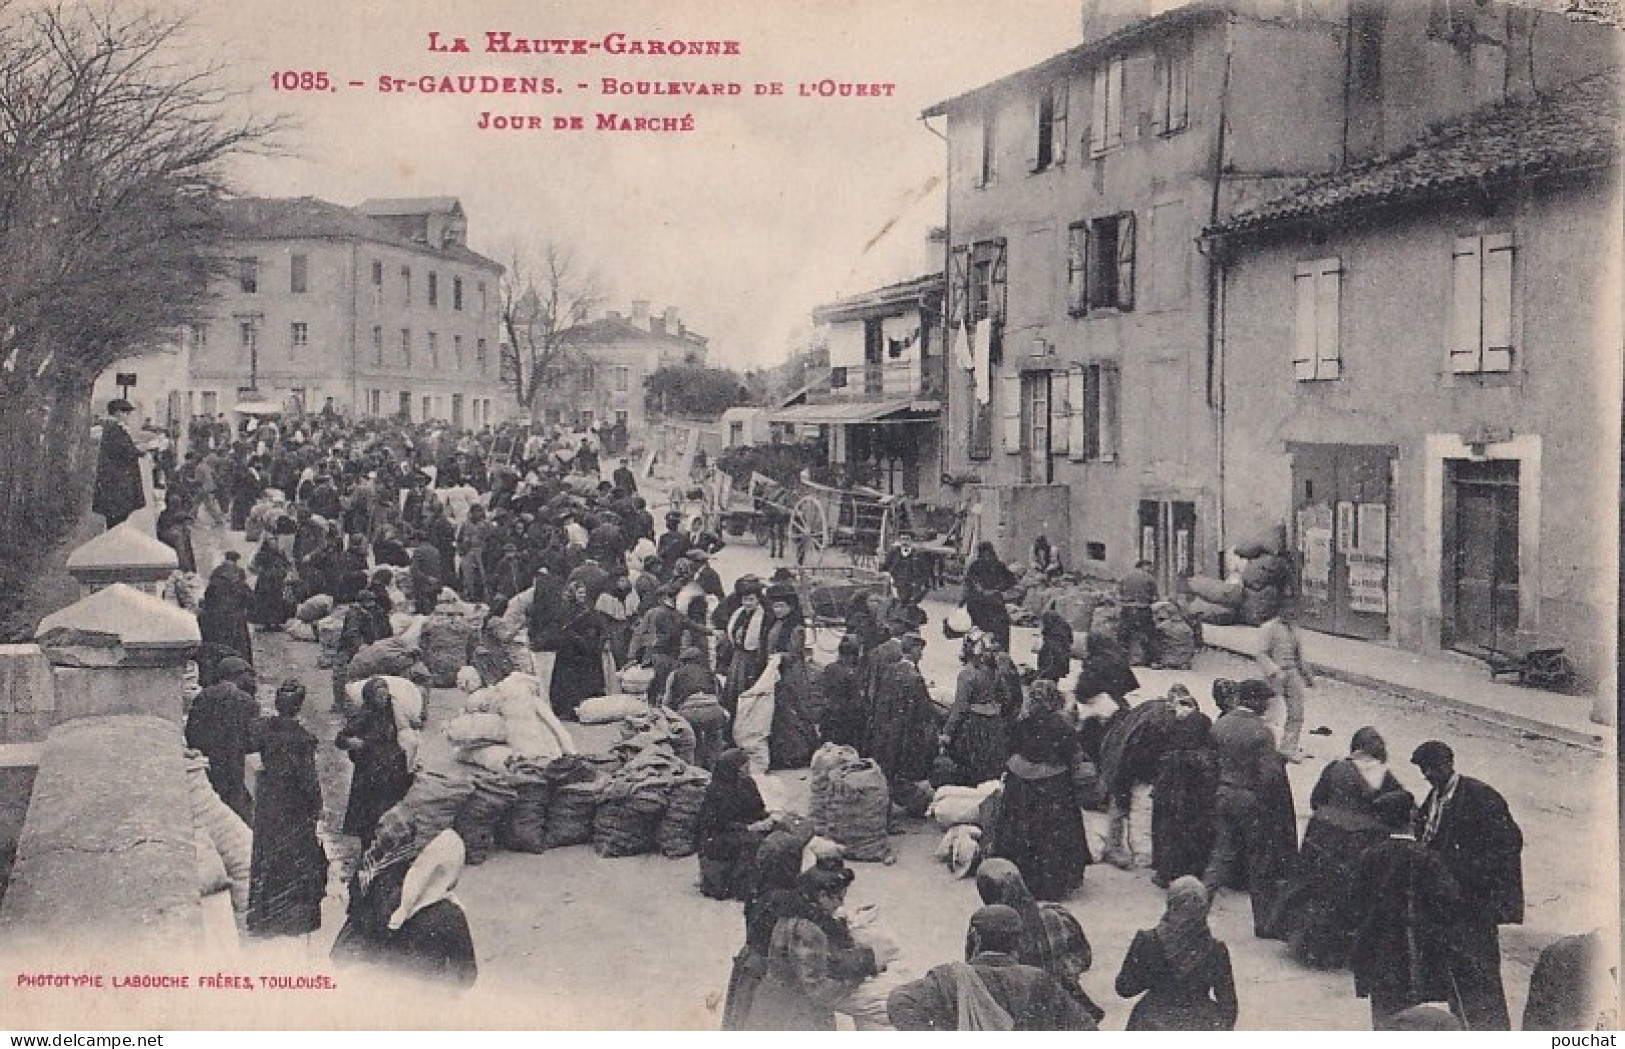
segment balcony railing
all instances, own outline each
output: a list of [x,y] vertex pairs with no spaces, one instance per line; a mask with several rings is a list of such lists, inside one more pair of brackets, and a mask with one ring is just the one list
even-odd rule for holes
[[940,361],[934,357],[925,361],[915,359],[832,368],[827,381],[809,391],[810,398],[820,401],[850,401],[928,398],[938,398],[942,385],[939,375]]

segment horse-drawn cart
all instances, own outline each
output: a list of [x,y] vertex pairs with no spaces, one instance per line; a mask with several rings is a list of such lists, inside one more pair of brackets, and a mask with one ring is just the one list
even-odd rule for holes
[[895,538],[901,499],[863,486],[836,488],[814,482],[804,471],[789,510],[789,540],[798,564],[821,564],[826,551],[832,548],[844,550],[854,565],[873,566]]

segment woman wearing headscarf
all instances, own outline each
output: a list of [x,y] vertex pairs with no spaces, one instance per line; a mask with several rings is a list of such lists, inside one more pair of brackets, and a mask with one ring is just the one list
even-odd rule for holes
[[452,892],[464,865],[464,845],[454,830],[444,830],[419,852],[415,844],[413,822],[395,809],[380,822],[378,837],[366,851],[351,883],[349,913],[330,953],[335,963],[368,963],[402,974],[464,987],[472,985],[477,976],[476,958],[466,916]]
[[1165,889],[1176,878],[1187,875],[1199,876],[1205,871],[1212,848],[1218,777],[1216,758],[1211,738],[1212,722],[1184,687],[1176,684],[1169,693],[1174,715],[1165,727],[1163,752],[1158,762],[1152,788],[1152,813],[1151,822],[1154,883]]
[[1213,937],[1207,923],[1208,896],[1199,879],[1188,876],[1175,880],[1168,890],[1165,914],[1154,929],[1137,931],[1116,979],[1116,992],[1127,999],[1144,994],[1133,1008],[1126,1030],[1223,1031],[1235,1029],[1238,1007],[1228,948]]
[[1064,907],[1056,903],[1041,903],[1031,893],[1016,866],[1008,860],[991,858],[981,862],[976,875],[977,890],[984,904],[1009,906],[1021,917],[1022,932],[1016,953],[1017,962],[1039,968],[1053,975],[1074,999],[1098,1022],[1105,1014],[1080,986],[1079,978],[1092,967],[1092,948],[1077,919]]
[[1018,584],[1015,576],[999,559],[991,542],[983,541],[978,543],[975,556],[965,570],[962,605],[966,608],[974,626],[995,637],[1008,650],[1010,642],[1011,623],[1003,594]]
[[1051,610],[1044,613],[1040,620],[1040,646],[1037,656],[1037,677],[1058,682],[1070,673],[1071,653],[1074,641],[1074,630],[1058,612]]
[[197,614],[201,642],[217,644],[229,649],[251,665],[254,661],[247,609],[252,597],[241,568],[235,561],[228,559],[215,568],[210,576]]
[[773,929],[767,954],[764,974],[738,1029],[765,1031],[836,1031],[835,1014],[830,1002],[839,998],[845,987],[830,977],[830,946],[827,936],[812,920],[792,917],[780,920]]
[[294,527],[291,519],[279,518],[262,541],[250,565],[256,577],[253,595],[252,621],[266,630],[280,630],[295,613],[297,607],[289,600],[290,580],[293,570],[293,563],[287,551]]
[[589,602],[586,584],[578,579],[567,584],[561,615],[561,628],[558,633],[559,645],[551,681],[550,698],[555,714],[562,720],[576,721],[576,709],[582,700],[606,694],[603,660],[605,638],[601,617]]
[[1366,726],[1354,733],[1349,755],[1326,766],[1311,794],[1312,815],[1278,905],[1273,931],[1286,940],[1294,956],[1315,968],[1338,968],[1346,964],[1351,936],[1335,916],[1362,852],[1387,839],[1388,833],[1375,803],[1380,796],[1404,790],[1387,767],[1386,743],[1374,727]]
[[350,793],[342,826],[343,833],[359,837],[363,849],[370,845],[381,816],[403,798],[413,781],[405,753],[400,745],[389,684],[375,676],[362,689],[360,706],[349,718],[336,739],[336,746],[348,753],[353,765]]
[[321,925],[320,905],[325,893],[327,858],[317,838],[316,825],[322,813],[322,797],[315,764],[316,740],[297,719],[306,697],[305,686],[291,678],[278,688],[275,699],[276,714],[260,726],[260,753],[264,764],[256,782],[247,928],[250,933],[262,936],[302,936],[316,931]]
[[702,894],[714,899],[744,899],[748,892],[758,844],[768,815],[764,802],[748,768],[748,755],[742,749],[734,748],[723,752],[716,760],[701,808],[696,830]]
[[1009,756],[1009,734],[995,692],[994,674],[990,655],[982,645],[968,639],[961,656],[963,665],[957,680],[955,695],[939,738],[942,753],[953,763],[952,776],[942,778],[944,783],[973,786],[1001,776]]
[[197,565],[191,530],[194,517],[193,509],[180,489],[171,489],[166,492],[164,509],[158,515],[155,525],[155,537],[175,551],[178,571],[195,574]]
[[1036,898],[1060,901],[1081,883],[1085,869],[1092,861],[1074,785],[1074,769],[1081,757],[1078,737],[1061,715],[1061,697],[1053,682],[1034,681],[1025,710],[1011,734],[1011,753],[1003,779],[1003,792],[993,845],[994,855],[1013,861]]
[[776,583],[764,594],[770,606],[771,622],[767,636],[768,657],[780,656],[772,725],[769,740],[771,769],[806,768],[819,745],[818,712],[812,708],[813,698],[812,678],[806,655],[806,634],[799,602],[793,587]]

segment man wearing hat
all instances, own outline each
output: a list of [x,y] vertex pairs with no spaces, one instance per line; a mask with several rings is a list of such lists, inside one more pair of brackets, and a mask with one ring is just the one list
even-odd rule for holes
[[1469,1031],[1510,1030],[1510,1019],[1502,980],[1498,925],[1523,923],[1524,900],[1521,858],[1523,836],[1502,795],[1484,782],[1456,773],[1452,748],[1440,741],[1430,740],[1417,747],[1411,759],[1432,788],[1417,813],[1417,842],[1436,853],[1460,887],[1461,901],[1448,930],[1454,984],[1450,1007]]
[[102,427],[93,495],[92,510],[104,517],[108,530],[123,523],[132,513],[146,504],[139,467],[141,453],[127,429],[134,407],[129,401],[119,398],[107,402],[107,417]]
[[1053,975],[1037,967],[1019,963],[1016,958],[1025,927],[1016,909],[1000,903],[979,908],[970,918],[965,962],[951,962],[934,967],[923,977],[892,990],[887,1003],[890,1021],[898,1030],[929,1030],[1082,1031],[1098,1029],[1094,1020]]
[[670,577],[678,562],[689,549],[688,535],[681,530],[681,515],[677,510],[667,511],[664,519],[667,530],[660,536],[656,546],[656,554],[663,567],[663,576]]
[[917,606],[929,591],[934,573],[934,567],[929,556],[915,548],[911,533],[905,531],[899,534],[898,543],[886,556],[880,570],[890,576],[899,602],[905,606]]
[[1276,750],[1274,735],[1261,716],[1273,696],[1273,690],[1262,680],[1248,679],[1237,685],[1237,704],[1219,718],[1211,731],[1218,767],[1215,841],[1202,881],[1211,898],[1219,888],[1234,884],[1239,869],[1246,872],[1248,894],[1252,897],[1255,933],[1267,927],[1266,902],[1271,896],[1266,883],[1265,838],[1261,799],[1275,777],[1284,777],[1284,768]]
[[257,680],[253,667],[241,657],[231,656],[220,661],[216,668],[216,680],[201,691],[190,707],[185,727],[185,740],[188,747],[202,753],[208,760],[207,778],[220,798],[251,826],[253,821],[252,801],[245,783],[245,762],[247,754],[258,750],[259,707],[254,697]]

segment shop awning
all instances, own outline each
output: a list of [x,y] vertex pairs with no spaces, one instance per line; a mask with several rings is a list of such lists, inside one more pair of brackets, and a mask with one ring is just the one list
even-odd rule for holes
[[770,414],[769,418],[772,423],[794,424],[839,425],[886,422],[903,422],[930,421],[940,413],[940,403],[935,401],[899,399],[879,401],[836,402],[820,404],[804,404],[778,410]]

